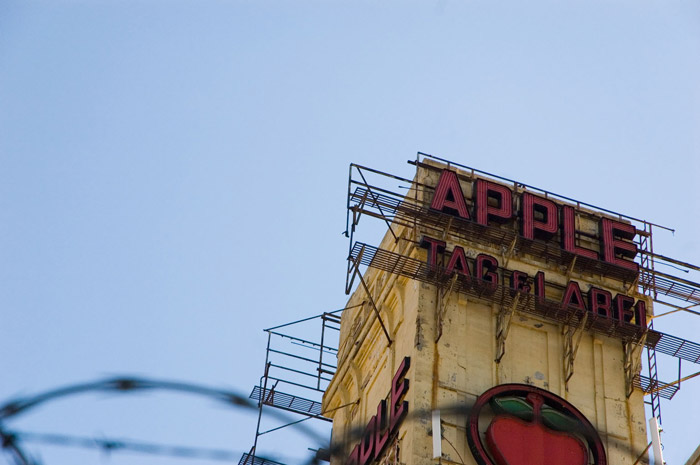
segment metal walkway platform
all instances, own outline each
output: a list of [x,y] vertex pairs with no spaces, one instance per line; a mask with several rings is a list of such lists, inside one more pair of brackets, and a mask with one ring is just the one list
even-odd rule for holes
[[639,375],[634,377],[634,386],[640,389],[646,393],[651,393],[652,389],[659,393],[657,394],[664,399],[672,399],[673,397],[679,389],[679,384],[671,384],[660,382],[660,386],[654,386],[650,377]]
[[321,403],[289,394],[269,389],[262,389],[256,385],[251,392],[250,398],[260,402],[262,393],[262,400],[264,404],[295,413],[297,413],[328,421],[333,421],[322,416],[322,407]]
[[248,453],[244,453],[239,461],[238,465],[285,465],[281,463],[252,455]]

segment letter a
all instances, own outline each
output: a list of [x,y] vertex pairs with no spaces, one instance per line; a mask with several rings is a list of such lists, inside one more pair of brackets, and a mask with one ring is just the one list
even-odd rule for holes
[[576,281],[569,281],[564,296],[562,300],[562,307],[566,309],[568,307],[572,307],[577,308],[582,310],[586,310],[586,305],[581,293],[580,287]]
[[458,216],[466,219],[470,219],[470,217],[465,201],[456,173],[453,171],[445,169],[441,173],[430,208]]

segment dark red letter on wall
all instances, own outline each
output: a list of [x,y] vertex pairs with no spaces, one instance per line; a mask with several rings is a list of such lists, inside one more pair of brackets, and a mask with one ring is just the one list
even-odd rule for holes
[[360,443],[359,461],[359,465],[368,465],[374,457],[373,451],[375,440],[376,416],[373,416],[368,423]]
[[452,256],[451,256],[446,268],[447,275],[451,275],[452,271],[456,271],[460,274],[470,277],[471,275],[468,266],[465,254],[463,248],[459,246],[455,246],[452,252]]
[[589,310],[595,315],[610,318],[612,317],[612,312],[611,308],[612,302],[612,294],[605,290],[593,287],[589,291],[588,298],[589,296]]
[[438,263],[437,262],[438,254],[443,251],[444,251],[446,243],[443,241],[424,236],[421,241],[420,245],[428,250],[428,265],[432,268],[437,267]]
[[430,208],[466,219],[470,218],[462,191],[456,173],[445,169],[441,173]]
[[592,250],[577,246],[575,238],[575,211],[573,207],[569,206],[562,206],[562,246],[566,251],[585,257],[596,259],[598,258],[598,254]]
[[538,301],[544,301],[546,296],[545,291],[545,277],[544,272],[538,271],[535,276],[534,281],[534,287],[535,295]]
[[[478,223],[484,225],[488,225],[488,218],[493,218],[502,222],[511,219],[512,215],[512,193],[507,187],[481,179],[476,181],[476,218]],[[489,198],[495,199],[497,206],[493,207],[489,205]]]
[[404,378],[410,366],[410,358],[406,356],[403,360],[392,381],[391,396],[391,405],[390,409],[391,417],[390,421],[392,434],[396,429],[400,421],[404,418],[408,411],[408,401],[401,401],[409,388],[409,380]]
[[634,310],[635,308],[635,324],[642,328],[646,328],[647,324],[646,319],[646,305],[643,300],[639,300],[635,305]]
[[[639,266],[633,260],[637,253],[637,247],[632,241],[636,235],[636,228],[630,224],[618,222],[607,218],[603,218],[601,223],[603,250],[603,257],[605,261],[638,272]],[[616,255],[620,254],[621,258]]]
[[615,319],[619,320],[620,322],[627,323],[631,322],[634,316],[633,308],[635,301],[632,297],[622,294],[617,294],[614,299],[614,307],[613,311]]
[[526,273],[518,271],[513,271],[510,277],[510,281],[511,295],[515,295],[515,291],[519,291],[525,293],[529,293],[532,287],[528,283],[528,276]]
[[387,415],[387,407],[386,400],[381,400],[378,405],[376,419],[376,436],[374,448],[374,455],[375,459],[379,458],[388,441],[390,432],[390,427]]
[[[528,239],[541,238],[546,240],[551,238],[558,231],[557,210],[557,205],[551,201],[525,192],[522,197],[522,219],[521,232],[523,236]],[[537,220],[536,213],[543,218]]]
[[359,460],[360,444],[357,444],[349,456],[346,462],[346,465],[359,465]]
[[579,285],[576,281],[570,281],[567,286],[564,296],[562,300],[562,306],[565,308],[570,307],[569,306],[583,310],[587,310],[586,309],[585,303],[581,293]]
[[476,257],[475,272],[476,278],[481,280],[487,284],[493,291],[497,286],[499,281],[497,271],[498,267],[498,263],[497,259],[486,254],[480,254]]

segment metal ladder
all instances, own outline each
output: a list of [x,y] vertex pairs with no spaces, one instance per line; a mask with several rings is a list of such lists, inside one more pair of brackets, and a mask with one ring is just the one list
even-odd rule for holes
[[[644,222],[644,234],[640,234],[640,272],[643,274],[648,274],[647,270],[652,270],[651,276],[642,278],[643,286],[643,293],[648,296],[657,297],[652,294],[656,294],[653,271],[654,267],[653,254],[652,229],[652,225]],[[660,395],[658,391],[659,383],[658,376],[656,350],[652,347],[647,347],[647,356],[649,376],[649,380],[650,402],[645,402],[651,406],[653,417],[657,418],[660,426],[661,424],[661,414]],[[653,330],[653,320],[649,325],[649,330]]]

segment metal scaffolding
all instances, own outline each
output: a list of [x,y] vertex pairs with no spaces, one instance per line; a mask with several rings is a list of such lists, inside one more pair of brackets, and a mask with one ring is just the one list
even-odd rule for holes
[[[268,338],[264,371],[257,385],[253,387],[250,398],[258,403],[258,418],[254,443],[250,451],[241,457],[238,465],[283,465],[278,462],[262,457],[258,451],[260,437],[312,419],[331,423],[331,418],[326,417],[322,408],[322,396],[336,369],[337,345],[340,327],[340,313],[346,309],[341,309],[266,329]],[[271,416],[272,427],[262,431],[264,412],[268,407],[288,413],[285,417]],[[308,340],[315,335],[321,336],[317,341]]]

